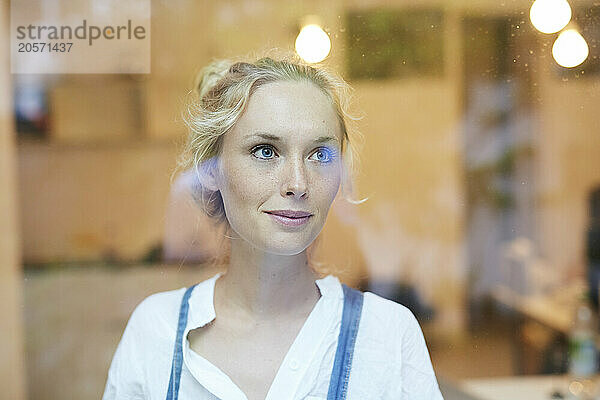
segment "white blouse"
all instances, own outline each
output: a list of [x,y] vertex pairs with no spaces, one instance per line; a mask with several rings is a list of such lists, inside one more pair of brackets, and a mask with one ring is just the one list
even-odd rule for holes
[[[405,307],[366,291],[356,342],[348,391],[347,400],[402,399],[442,399],[421,329],[413,314]],[[153,294],[143,300],[132,313],[113,358],[108,374],[103,400],[126,399],[165,400],[168,386],[180,305],[185,288]],[[312,310],[281,364],[265,400],[326,399],[340,329],[343,303],[343,290],[338,279],[330,275],[315,281],[322,295]],[[190,349],[187,333],[212,321],[215,317],[213,294],[218,274],[200,283],[193,289],[189,302],[188,322],[183,337],[183,363],[179,393],[180,400],[247,400],[246,396],[228,376],[214,365]]]

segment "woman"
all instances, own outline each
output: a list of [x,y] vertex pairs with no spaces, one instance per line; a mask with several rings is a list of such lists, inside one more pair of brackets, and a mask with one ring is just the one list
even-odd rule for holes
[[187,121],[191,131],[181,167],[196,167],[202,187],[197,197],[206,213],[227,224],[230,249],[226,272],[188,288],[155,294],[144,300],[133,312],[111,364],[103,399],[339,399],[441,399],[440,393],[420,328],[410,310],[372,294],[349,289],[331,274],[319,279],[311,267],[307,250],[323,228],[330,207],[340,188],[349,191],[352,154],[345,100],[346,83],[323,70],[299,63],[264,58],[252,63],[216,62],[202,72],[198,85],[198,100],[189,111]]

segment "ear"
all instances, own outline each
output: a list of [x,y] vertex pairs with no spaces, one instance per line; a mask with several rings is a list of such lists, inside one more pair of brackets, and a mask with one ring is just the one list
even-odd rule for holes
[[212,158],[204,161],[198,165],[198,173],[201,185],[208,190],[215,192],[219,190],[217,180],[218,166],[216,157]]

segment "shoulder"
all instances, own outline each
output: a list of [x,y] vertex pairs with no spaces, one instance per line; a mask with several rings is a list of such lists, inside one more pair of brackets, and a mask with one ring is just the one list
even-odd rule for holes
[[363,317],[367,326],[376,325],[377,329],[386,328],[386,332],[395,336],[404,334],[416,330],[420,331],[420,327],[412,311],[403,305],[387,299],[370,292],[364,292]]
[[182,297],[186,289],[184,286],[183,288],[160,292],[152,294],[143,299],[134,309],[129,320],[127,328],[134,331],[149,332],[160,332],[161,328],[165,328],[169,333],[174,325],[176,326],[178,315],[178,310],[180,306]]
[[170,314],[177,316],[176,309],[185,288],[174,290],[152,294],[141,301],[134,309],[128,321],[113,357],[108,373],[103,400],[109,400],[125,398],[134,399],[146,398],[147,377],[148,365],[156,365],[158,359],[168,360],[173,347],[170,344],[174,338],[173,329],[174,323]]
[[365,333],[369,336],[377,337],[378,340],[386,344],[388,352],[390,351],[405,362],[411,360],[413,362],[415,357],[424,357],[429,359],[424,336],[420,325],[412,311],[403,305],[379,296],[370,292],[364,292],[363,313],[361,319],[361,326],[364,322]]
[[[413,313],[405,306],[377,295],[370,292],[365,292],[357,346],[361,342],[361,348],[359,359],[367,365],[371,371],[365,371],[364,375],[369,376],[369,380],[381,380],[381,398],[439,399],[441,397],[425,340],[420,325]],[[375,375],[372,371],[379,371]]]
[[140,302],[134,311],[134,313],[142,313],[153,312],[163,310],[169,310],[174,307],[178,308],[180,304],[183,295],[187,288],[183,287],[181,288],[167,291],[159,292],[149,295]]

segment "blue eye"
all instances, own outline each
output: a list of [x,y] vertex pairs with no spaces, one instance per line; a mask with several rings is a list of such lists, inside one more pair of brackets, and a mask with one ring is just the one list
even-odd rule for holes
[[266,145],[262,145],[255,147],[252,151],[252,155],[260,159],[268,160],[274,158],[275,156],[275,152],[272,146]]
[[316,150],[310,158],[314,157],[313,159],[322,163],[328,163],[332,161],[334,157],[334,152],[329,149],[324,147]]

